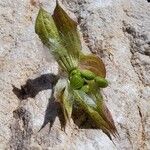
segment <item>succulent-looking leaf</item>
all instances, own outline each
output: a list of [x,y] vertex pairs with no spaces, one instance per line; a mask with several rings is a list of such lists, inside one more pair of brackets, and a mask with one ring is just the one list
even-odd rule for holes
[[92,72],[90,70],[84,69],[82,70],[81,71],[81,76],[88,80],[93,80],[94,79],[96,75]]
[[82,54],[81,54],[80,58],[80,62],[79,65],[81,69],[87,69],[91,71],[97,75],[97,76],[101,76],[101,77],[105,78],[106,74],[106,71],[105,66],[102,60],[97,56],[93,54],[86,55]]
[[80,77],[82,76],[76,74],[70,77],[70,86],[74,89],[80,89],[84,84],[84,80]]
[[79,54],[81,50],[81,45],[79,35],[77,29],[77,22],[76,22],[68,16],[68,15],[59,4],[57,0],[57,3],[54,11],[53,18],[57,27],[58,30],[61,38],[62,40],[63,45],[67,50],[69,57],[73,57],[73,60],[76,62],[72,62],[76,65],[78,64],[79,56]]
[[108,86],[108,81],[105,79],[99,76],[98,76],[94,78],[95,81],[99,87],[104,88]]
[[97,108],[97,103],[93,101],[93,99],[89,97],[90,96],[86,94],[82,91],[78,90],[74,90],[75,99],[81,106],[81,108],[83,108],[95,122],[97,126],[98,127],[102,129],[110,138],[111,140],[111,134],[115,136],[115,132],[117,131],[116,129],[110,113],[106,106],[106,105],[103,104],[103,101],[101,101],[102,106],[101,104],[100,109],[98,106]]

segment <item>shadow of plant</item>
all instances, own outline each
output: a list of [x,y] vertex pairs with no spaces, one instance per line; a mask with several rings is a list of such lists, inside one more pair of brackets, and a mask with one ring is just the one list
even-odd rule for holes
[[65,125],[66,125],[65,119],[63,115],[62,108],[61,110],[60,103],[56,101],[55,102],[54,93],[54,89],[52,89],[52,93],[50,99],[49,98],[49,102],[48,104],[45,112],[45,116],[44,121],[39,131],[43,129],[46,125],[48,123],[50,123],[49,131],[50,131],[54,123],[57,116],[58,116],[60,121],[61,127],[61,129],[65,129]]
[[35,78],[37,79],[28,79],[26,82],[26,84],[21,86],[21,89],[18,88],[13,85],[11,86],[13,86],[13,90],[12,90],[17,97],[21,100],[23,100],[29,98],[29,97],[34,98],[40,91],[49,89],[53,89],[53,88],[57,82],[59,78],[57,78],[59,77],[53,74],[43,74],[45,75],[40,75],[42,76]]
[[[50,124],[50,128],[49,129],[51,130],[57,116],[58,116],[61,125],[61,129],[64,130],[65,130],[66,122],[59,102],[55,101],[54,94],[54,87],[56,84],[59,78],[59,77],[53,74],[44,74],[37,78],[33,79],[28,79],[26,82],[26,84],[21,86],[21,89],[18,88],[13,85],[13,92],[20,100],[21,101],[26,99],[30,97],[33,98],[37,95],[40,91],[48,89],[52,89],[52,93],[48,103],[47,107],[45,111],[44,121],[39,131],[43,129],[48,123]],[[87,114],[76,104],[73,108],[72,118],[74,122],[79,128],[84,129],[97,129],[97,128],[93,123],[93,122]],[[14,113],[16,111],[15,109]]]

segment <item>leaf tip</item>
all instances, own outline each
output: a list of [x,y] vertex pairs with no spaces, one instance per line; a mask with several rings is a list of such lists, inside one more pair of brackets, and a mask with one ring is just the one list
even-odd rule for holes
[[35,21],[35,33],[38,34],[39,30],[39,18],[43,16],[41,16],[42,14],[42,13],[44,10],[41,6],[38,12],[38,14]]
[[59,1],[57,0],[56,1],[56,6],[59,5]]

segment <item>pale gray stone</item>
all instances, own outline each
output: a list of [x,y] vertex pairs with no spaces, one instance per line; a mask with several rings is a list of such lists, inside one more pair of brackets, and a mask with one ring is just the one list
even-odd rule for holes
[[[66,126],[66,133],[61,130],[61,126],[58,117],[56,117],[58,105],[53,102],[53,97],[51,97],[52,89],[52,85],[57,81],[58,67],[57,63],[42,44],[34,30],[35,19],[41,5],[52,14],[55,6],[55,1],[43,0],[26,0],[22,1],[18,0],[1,0],[0,3],[0,90],[0,149],[24,150],[28,149],[35,150],[100,150],[146,150],[150,149],[150,3],[146,0],[79,0],[63,0],[64,7],[71,11],[76,17],[79,22],[79,28],[83,36],[82,43],[85,52],[90,50],[100,56],[103,60],[106,66],[107,72],[107,78],[110,83],[109,87],[103,90],[103,94],[108,107],[112,113],[114,120],[121,139],[112,138],[115,144],[100,130],[92,129],[79,129],[72,121],[70,126]],[[16,90],[22,86],[22,97],[14,93],[14,85]],[[54,124],[49,134],[49,117]],[[46,126],[40,130],[45,120]],[[50,75],[52,72],[54,75]]]

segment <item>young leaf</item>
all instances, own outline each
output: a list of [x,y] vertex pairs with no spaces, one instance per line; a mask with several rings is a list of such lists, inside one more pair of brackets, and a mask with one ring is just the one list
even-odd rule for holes
[[42,8],[39,11],[36,21],[35,27],[35,31],[39,36],[39,37],[43,43],[44,44],[50,49],[52,53],[55,57],[55,58],[61,67],[65,70],[69,72],[71,69],[76,67],[72,62],[74,61],[69,55],[62,42],[65,39],[61,39],[60,34],[59,36],[59,31],[56,26],[54,21],[51,15],[49,15],[49,13]]
[[[97,111],[99,114],[107,124],[109,126],[108,128],[110,133],[115,136],[117,132],[117,130],[114,123],[112,116],[104,101],[102,96],[98,88],[96,83],[94,81],[90,81],[92,82],[89,82],[90,92],[91,92],[91,96],[94,102],[95,102],[97,107]],[[109,135],[108,133],[107,135]]]
[[64,115],[65,119],[66,122],[70,120],[72,114],[73,98],[72,92],[67,81],[67,80],[60,79],[57,84],[55,88],[54,94],[55,98],[59,101],[63,110]]
[[105,78],[106,74],[106,71],[105,66],[102,60],[97,56],[93,54],[86,55],[82,54],[81,53],[79,67],[82,69],[87,69],[91,71],[97,75],[97,76],[101,76],[101,77]]
[[[76,85],[75,89],[81,88],[81,90],[73,90],[69,83],[68,84],[68,79],[62,80],[61,78],[58,82],[55,88],[54,96],[60,103],[62,107],[64,116],[66,121],[71,118],[73,102],[74,98],[78,102],[81,107],[86,111],[96,124],[100,128],[111,138],[110,134],[116,136],[117,131],[113,120],[110,112],[106,106],[104,102],[102,97],[99,92],[98,82],[102,83],[100,79],[100,77],[104,78],[105,78],[106,74],[105,66],[100,58],[95,55],[91,54],[89,55],[85,55],[80,52],[81,48],[80,39],[77,30],[77,23],[72,19],[68,15],[61,7],[57,1],[56,7],[52,16],[42,8],[40,10],[36,20],[35,31],[39,36],[42,42],[49,48],[59,64],[68,74],[73,75],[72,70],[80,70],[81,76],[81,81],[83,77],[89,85],[84,85],[80,82],[76,82],[72,80],[73,85]],[[85,90],[89,95],[84,92]],[[99,76],[95,79],[95,76]],[[72,78],[68,78],[71,80]],[[80,78],[75,78],[78,79]]]
[[62,40],[63,46],[66,48],[69,55],[75,62],[73,62],[75,66],[77,66],[79,58],[79,53],[81,50],[81,45],[80,40],[77,29],[77,22],[76,22],[68,16],[68,15],[62,8],[59,4],[57,0],[57,2],[56,7],[54,11],[53,18],[57,27],[57,28],[59,32],[59,34]]
[[64,91],[62,90],[66,88],[64,87],[66,87],[68,83],[67,79],[66,79],[62,78],[64,79],[59,79],[56,85],[55,84],[54,92],[54,96],[56,100],[59,100],[62,93],[60,92]]
[[68,120],[69,122],[72,114],[73,100],[73,98],[70,92],[71,92],[69,89],[69,87],[67,87],[63,90],[65,91],[62,91],[61,100],[60,102],[62,103],[62,106],[64,114],[66,121]]
[[[102,110],[99,110],[98,106],[97,108],[97,103],[94,101],[86,94],[82,91],[78,90],[74,90],[75,99],[81,106],[81,108],[83,108],[95,122],[97,126],[98,127],[102,129],[110,138],[111,140],[111,134],[115,136],[116,128],[115,129],[111,127],[107,119],[105,119],[104,114],[100,112],[106,109],[106,108],[107,107],[103,108],[104,105],[101,106]],[[110,115],[108,112],[108,116]]]
[[96,95],[95,93],[95,95],[97,107],[98,112],[100,115],[105,121],[105,123],[106,121],[109,127],[109,130],[112,135],[116,136],[117,133],[118,135],[116,127],[114,123],[114,121],[112,117],[111,113],[107,107],[104,101],[102,96],[99,92],[98,90]]
[[[59,34],[56,26],[53,19],[49,13],[42,8],[40,8],[38,15],[36,19],[35,28],[35,32],[36,32],[43,43],[44,44],[48,46],[50,45],[48,44],[53,44],[52,45],[56,42],[60,41]],[[52,40],[52,43],[51,42]]]

